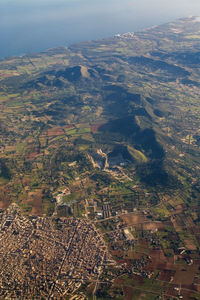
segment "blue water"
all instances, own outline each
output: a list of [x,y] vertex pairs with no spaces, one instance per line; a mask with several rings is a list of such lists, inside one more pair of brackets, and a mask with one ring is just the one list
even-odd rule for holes
[[161,0],[33,0],[0,0],[0,57],[5,57],[9,55],[20,55],[26,53],[36,52],[58,46],[65,46],[82,41],[91,40],[112,36],[117,33],[124,33],[130,31],[137,31],[144,28],[174,20],[174,19],[190,15],[200,15],[200,0],[169,0],[165,1]]

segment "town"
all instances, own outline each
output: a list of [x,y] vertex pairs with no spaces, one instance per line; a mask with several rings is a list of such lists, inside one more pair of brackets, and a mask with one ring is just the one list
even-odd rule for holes
[[14,204],[6,211],[1,211],[0,220],[0,293],[0,297],[5,299],[18,298],[26,294],[26,299],[33,298],[42,299],[59,298],[65,295],[72,295],[80,288],[81,284],[88,281],[97,283],[105,265],[114,263],[110,257],[103,239],[96,229],[93,224],[83,219],[70,218],[60,219],[52,219],[36,217],[28,218],[24,217],[17,206]]

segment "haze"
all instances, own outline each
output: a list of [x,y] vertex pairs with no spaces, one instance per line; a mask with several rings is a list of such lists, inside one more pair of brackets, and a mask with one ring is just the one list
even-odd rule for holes
[[97,39],[111,36],[117,33],[122,33],[130,31],[137,31],[153,25],[157,25],[163,23],[182,17],[190,15],[200,15],[200,0],[170,0],[166,1],[162,0],[103,0],[99,1],[91,0],[31,0],[27,1],[23,0],[1,0],[0,7],[0,38],[1,42],[0,57],[11,55],[27,53],[44,50],[51,47],[60,46],[66,46],[80,41]]

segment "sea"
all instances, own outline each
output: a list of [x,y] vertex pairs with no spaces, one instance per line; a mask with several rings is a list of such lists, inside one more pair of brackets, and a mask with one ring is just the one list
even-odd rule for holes
[[168,22],[189,15],[200,15],[200,0],[170,0],[166,1],[158,0],[63,0],[0,0],[0,59],[9,56],[21,55],[29,53],[40,52],[50,48],[61,46],[68,47],[69,45],[83,41],[95,40],[112,36],[119,33],[134,32],[156,25]]

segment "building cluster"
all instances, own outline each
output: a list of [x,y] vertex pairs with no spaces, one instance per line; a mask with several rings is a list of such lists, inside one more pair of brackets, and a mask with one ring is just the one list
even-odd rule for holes
[[132,264],[129,269],[129,274],[133,274],[141,276],[144,278],[151,278],[154,274],[154,272],[145,269],[146,266],[148,261],[150,260],[150,257],[145,259],[144,258],[140,259],[136,259],[132,261]]
[[128,33],[120,34],[116,34],[115,37],[118,38],[133,39],[137,38],[136,37],[134,33],[132,32],[126,32]]
[[0,298],[15,298],[26,297],[26,299],[33,298],[58,298],[69,295],[73,295],[80,287],[84,281],[96,282],[103,270],[104,264],[109,262],[109,256],[103,240],[93,224],[83,219],[69,218],[57,219],[37,217],[31,217],[27,218],[23,216],[17,206],[12,205],[8,210],[0,213],[0,293]]
[[109,204],[103,204],[102,209],[102,214],[104,219],[108,218],[112,216],[111,211]]
[[135,245],[135,240],[129,229],[117,229],[119,230],[112,231],[107,233],[106,235],[109,240],[110,246],[112,250],[121,251],[121,250],[123,246],[123,250],[124,249],[132,247],[136,246]]

